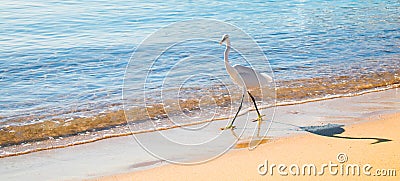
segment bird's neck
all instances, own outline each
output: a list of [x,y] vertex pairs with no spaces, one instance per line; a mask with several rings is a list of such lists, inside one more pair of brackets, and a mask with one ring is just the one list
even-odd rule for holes
[[228,38],[226,41],[226,48],[224,54],[224,59],[225,63],[227,63],[230,61],[228,59],[231,46],[230,41]]

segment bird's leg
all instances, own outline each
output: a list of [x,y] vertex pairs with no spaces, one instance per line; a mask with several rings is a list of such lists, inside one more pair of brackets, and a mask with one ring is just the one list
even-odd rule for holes
[[253,102],[258,115],[258,118],[257,119],[259,124],[260,124],[262,120],[262,116],[259,111],[256,103],[255,99],[249,91],[247,91],[247,92],[251,98]]
[[242,107],[242,105],[244,97],[245,94],[242,95],[242,96],[240,105],[237,112],[236,113],[232,121],[228,126],[224,128],[219,128],[222,130],[229,129],[233,129],[236,127],[234,126],[233,125],[233,124],[237,117]]

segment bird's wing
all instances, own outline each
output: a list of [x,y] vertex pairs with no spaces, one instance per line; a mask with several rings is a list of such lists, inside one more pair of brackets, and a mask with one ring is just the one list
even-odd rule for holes
[[247,88],[258,87],[265,85],[271,82],[272,82],[272,78],[266,74],[264,73],[259,73],[253,69],[251,68],[240,65],[234,65],[233,67],[237,72],[240,76],[245,84]]
[[270,84],[273,80],[272,77],[268,75],[265,73],[260,73],[262,77],[263,76]]
[[233,66],[238,73],[246,73],[253,72],[253,69],[252,69],[248,67],[237,64]]

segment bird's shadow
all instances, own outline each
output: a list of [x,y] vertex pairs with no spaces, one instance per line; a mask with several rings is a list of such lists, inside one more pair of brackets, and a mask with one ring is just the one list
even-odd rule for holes
[[345,139],[364,140],[372,140],[376,141],[370,144],[375,144],[392,141],[393,140],[383,138],[369,137],[357,137],[343,136],[337,135],[345,132],[345,129],[341,127],[345,126],[344,125],[336,124],[326,124],[328,125],[318,126],[314,126],[300,127],[300,129],[308,132],[314,134],[327,137],[338,138]]

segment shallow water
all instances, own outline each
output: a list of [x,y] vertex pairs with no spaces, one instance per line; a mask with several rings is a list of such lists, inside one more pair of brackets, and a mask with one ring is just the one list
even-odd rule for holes
[[[207,18],[225,21],[237,26],[250,35],[258,43],[269,60],[277,86],[277,99],[278,103],[321,99],[346,95],[355,95],[360,92],[397,87],[400,81],[400,3],[396,1],[337,1],[331,2],[309,1],[253,1],[245,3],[233,2],[199,2],[195,4],[177,1],[136,2],[119,0],[111,2],[99,0],[87,2],[74,1],[62,2],[53,1],[37,2],[11,1],[1,5],[0,38],[0,124],[2,135],[6,135],[1,145],[20,144],[28,141],[43,140],[55,137],[83,134],[98,129],[110,129],[125,123],[124,116],[117,110],[122,110],[122,94],[124,74],[132,53],[142,40],[151,33],[171,23],[194,18]],[[179,97],[186,103],[170,110],[178,115],[182,110],[197,116],[199,107],[211,112],[220,109],[220,117],[228,117],[240,98],[236,91],[227,93],[227,87],[231,90],[238,90],[232,84],[223,67],[202,57],[214,56],[222,60],[224,47],[212,44],[220,39],[213,40],[189,42],[181,46],[191,47],[190,53],[194,54],[196,62],[187,62],[194,68],[189,71],[177,71],[169,81],[179,84],[178,80],[192,74],[198,74],[214,66],[218,77],[229,84],[221,86],[220,81],[203,76],[190,80],[184,87],[186,92]],[[132,121],[145,121],[155,117],[162,118],[166,111],[159,107],[159,93],[150,91],[146,98],[153,109],[145,109],[140,106],[133,110]],[[165,76],[157,76],[169,71],[174,64],[163,63],[154,67],[153,72],[147,81],[156,84],[165,80]],[[186,57],[185,52],[177,46],[174,54],[167,54],[165,58],[179,56]],[[254,65],[262,71],[268,71],[264,61]],[[206,90],[210,98],[200,103],[197,97],[203,95]],[[242,63],[239,56],[232,53],[231,63]],[[37,133],[28,131],[37,129],[41,132],[49,132],[38,137],[33,137]],[[177,89],[166,90],[164,97],[172,96]],[[131,103],[144,98],[136,96],[133,90]],[[139,75],[137,79],[145,81],[145,75]],[[272,106],[271,102],[265,102],[265,106]],[[149,110],[153,115],[146,116]],[[177,99],[165,99],[173,102]],[[169,127],[167,123],[159,124]]]

